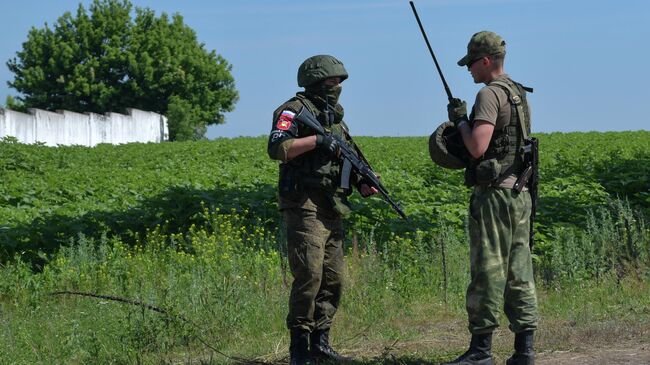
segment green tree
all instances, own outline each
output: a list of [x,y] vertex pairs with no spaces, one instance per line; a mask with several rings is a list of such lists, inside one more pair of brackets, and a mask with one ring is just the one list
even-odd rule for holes
[[122,111],[131,107],[169,115],[170,138],[174,140],[203,139],[207,126],[224,122],[224,113],[233,110],[238,97],[231,72],[231,65],[221,56],[205,49],[204,44],[198,42],[194,31],[185,24],[181,15],[175,13],[171,18],[164,12],[159,18],[149,8],[134,8],[128,0],[95,0],[87,10],[80,4],[75,17],[68,11],[59,18],[52,29],[46,23],[43,29],[32,28],[16,57],[7,62],[7,66],[14,75],[14,81],[7,83],[23,95],[17,99],[25,108],[64,109],[81,112],[95,112]]
[[21,112],[27,112],[27,107],[25,107],[24,103],[23,103],[12,96],[8,95],[5,100],[5,108]]

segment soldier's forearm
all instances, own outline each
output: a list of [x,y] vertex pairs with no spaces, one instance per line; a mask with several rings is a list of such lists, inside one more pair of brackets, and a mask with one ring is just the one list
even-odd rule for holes
[[309,136],[295,139],[293,143],[287,151],[286,156],[288,161],[302,154],[312,150],[316,147],[316,135]]

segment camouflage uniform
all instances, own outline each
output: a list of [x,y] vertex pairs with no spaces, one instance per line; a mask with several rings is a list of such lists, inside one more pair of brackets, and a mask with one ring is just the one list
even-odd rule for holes
[[[470,126],[477,120],[488,122],[495,126],[487,149],[480,159],[468,158],[459,160],[466,161],[465,184],[473,189],[469,204],[468,226],[470,241],[470,257],[471,281],[467,289],[466,306],[472,340],[469,350],[456,360],[446,364],[493,364],[491,352],[491,333],[499,325],[498,318],[502,303],[511,328],[520,339],[523,333],[530,345],[527,353],[519,346],[523,361],[509,359],[507,364],[533,364],[532,333],[537,328],[538,314],[529,238],[531,207],[531,194],[525,189],[520,192],[512,188],[524,168],[524,136],[530,134],[530,115],[526,97],[526,88],[511,80],[508,75],[502,74],[491,80],[479,91],[471,115],[465,120]],[[468,54],[459,61],[460,66],[468,65],[482,57],[501,54],[505,54],[505,42],[493,32],[479,32],[473,36],[468,46]]]
[[518,193],[511,189],[478,186],[474,190],[470,202],[469,226],[470,244],[471,281],[467,291],[466,307],[468,314],[470,332],[476,334],[492,332],[498,325],[498,316],[503,300],[505,312],[510,322],[510,329],[516,333],[536,329],[538,316],[533,272],[529,244],[528,245],[531,205],[531,197],[528,191]]
[[[341,165],[338,159],[332,158],[327,152],[317,148],[290,159],[286,156],[295,139],[314,135],[315,131],[293,119],[304,106],[312,113],[327,132],[340,137],[352,147],[343,118],[343,108],[337,102],[338,94],[328,96],[318,82],[335,75],[344,79],[348,77],[341,62],[330,56],[315,56],[306,60],[299,69],[298,84],[305,87],[305,91],[297,94],[274,111],[272,128],[268,143],[268,153],[271,158],[280,161],[279,192],[279,206],[286,224],[289,264],[294,279],[291,288],[287,326],[292,332],[292,349],[303,345],[293,343],[302,341],[295,336],[311,332],[311,351],[319,353],[322,348],[314,349],[319,344],[326,347],[329,356],[336,353],[329,347],[327,336],[341,299],[344,266],[342,217],[351,212],[347,197],[352,190],[339,188],[341,171]],[[305,363],[294,359],[302,356],[299,350],[291,350],[292,363]],[[353,174],[351,183],[358,186],[359,180]],[[327,66],[322,73],[321,65]]]
[[[487,151],[481,159],[473,160],[466,170],[466,183],[475,188],[470,200],[469,217],[471,280],[467,293],[467,308],[470,332],[476,334],[491,332],[499,325],[498,318],[502,301],[512,331],[517,333],[536,329],[538,314],[529,238],[531,198],[527,189],[519,193],[512,188],[523,167],[523,158],[520,152],[523,143],[516,106],[510,104],[508,93],[518,93],[524,105],[522,120],[526,130],[530,133],[530,118],[524,91],[505,74],[491,82],[480,91],[469,120],[495,121],[495,129]],[[496,173],[490,170],[495,164],[499,167]]]
[[298,327],[309,331],[329,328],[340,301],[343,267],[343,233],[341,217],[350,211],[347,196],[350,192],[339,189],[340,173],[340,164],[329,157],[324,151],[313,150],[286,162],[286,152],[293,139],[313,135],[314,131],[291,120],[291,125],[284,130],[278,127],[285,115],[297,114],[302,107],[307,107],[326,129],[332,133],[344,137],[344,122],[339,120],[329,125],[325,121],[326,117],[322,110],[324,106],[319,97],[305,92],[298,92],[295,97],[284,103],[274,112],[273,127],[269,141],[269,157],[283,161],[280,166],[279,191],[279,206],[287,227],[287,238],[290,268],[294,277],[291,293],[287,323],[289,329]]

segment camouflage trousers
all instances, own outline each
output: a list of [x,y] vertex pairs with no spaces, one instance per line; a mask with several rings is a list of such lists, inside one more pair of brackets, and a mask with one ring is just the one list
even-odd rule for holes
[[297,208],[283,209],[284,218],[287,228],[287,237],[289,265],[294,279],[292,284],[289,302],[289,312],[287,318],[287,328],[292,329],[304,329],[310,331],[315,329],[326,330],[330,328],[341,298],[343,273],[344,269],[343,246],[343,232],[341,218],[337,213],[328,214]]
[[529,242],[531,199],[529,192],[525,191],[518,193],[511,189],[488,187],[476,187],[470,199],[469,219],[471,281],[467,290],[466,305],[469,322],[469,329],[472,334],[489,333],[499,326],[498,319],[502,303],[510,324],[509,328],[516,333],[536,329],[538,318],[537,301]]

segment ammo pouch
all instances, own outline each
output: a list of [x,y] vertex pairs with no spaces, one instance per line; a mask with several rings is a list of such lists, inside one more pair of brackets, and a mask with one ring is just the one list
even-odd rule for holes
[[465,169],[465,186],[471,187],[476,185],[485,186],[494,184],[500,176],[502,171],[502,167],[497,158],[492,158],[490,159],[482,160],[472,168]]

